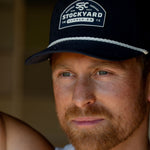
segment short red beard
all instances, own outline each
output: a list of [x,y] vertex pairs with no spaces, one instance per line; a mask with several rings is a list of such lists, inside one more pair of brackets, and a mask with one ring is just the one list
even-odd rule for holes
[[[70,120],[72,118],[77,117],[96,116],[102,117],[103,116],[108,119],[111,120],[113,117],[111,113],[107,110],[101,106],[102,107],[100,107],[96,105],[94,106],[89,106],[87,107],[83,110],[75,106],[70,107],[66,112],[65,115],[65,117],[63,125],[64,129],[70,140],[77,150],[89,150],[87,149],[91,150],[91,146],[92,146],[92,150],[97,150],[98,147],[99,149],[101,145],[101,149],[103,150],[107,149],[110,147],[108,144],[109,139],[112,139],[116,138],[118,139],[114,140],[113,139],[114,144],[111,142],[111,146],[117,144],[116,143],[116,141],[118,141],[120,142],[118,138],[116,137],[117,132],[116,131],[112,125],[108,125],[110,126],[106,128],[100,127],[94,128],[90,130],[84,129],[81,131],[75,128],[72,128],[72,126],[70,126],[70,122],[67,120]],[[104,133],[99,134],[97,133],[102,132]],[[64,125],[65,122],[65,127]],[[104,144],[101,144],[102,143]]]
[[[131,135],[132,135],[135,130],[139,127],[144,118],[145,113],[146,115],[146,110],[147,106],[143,96],[140,96],[139,100],[136,101],[135,108],[133,108],[135,112],[133,118],[134,118],[131,124],[127,128],[120,126],[120,123],[123,122],[123,118],[121,118],[123,116],[119,116],[116,120],[115,116],[105,108],[101,106],[96,105],[92,105],[87,107],[84,109],[79,108],[76,106],[72,106],[68,108],[63,119],[61,118],[60,122],[62,127],[69,138],[71,143],[75,146],[76,150],[104,150],[109,150],[125,140]],[[74,128],[69,120],[72,118],[79,117],[85,117],[88,116],[95,116],[104,117],[106,118],[106,122],[105,126],[98,126],[89,130],[85,129],[81,130]],[[118,118],[120,118],[122,119],[118,119]]]

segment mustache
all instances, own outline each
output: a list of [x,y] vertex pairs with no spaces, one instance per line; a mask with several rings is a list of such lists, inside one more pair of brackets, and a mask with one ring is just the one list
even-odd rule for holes
[[113,118],[113,116],[111,112],[102,106],[94,105],[86,106],[86,108],[80,108],[75,105],[74,105],[70,107],[66,110],[65,117],[68,121],[69,118],[80,117],[87,117],[92,116],[90,117],[95,116],[103,116],[108,118],[111,119]]

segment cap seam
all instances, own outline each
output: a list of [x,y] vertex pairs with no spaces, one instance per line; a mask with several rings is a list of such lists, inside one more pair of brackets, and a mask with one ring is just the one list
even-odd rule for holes
[[146,56],[149,52],[145,49],[134,46],[128,44],[113,40],[100,38],[90,37],[68,37],[66,38],[62,38],[52,42],[53,43],[49,44],[48,48],[49,48],[59,43],[61,43],[67,41],[73,41],[78,40],[76,41],[80,40],[87,41],[85,40],[90,41],[94,41],[106,43],[116,45],[130,49],[144,53]]

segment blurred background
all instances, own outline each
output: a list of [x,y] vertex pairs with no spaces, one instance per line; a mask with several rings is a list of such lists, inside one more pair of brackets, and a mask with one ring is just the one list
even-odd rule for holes
[[49,30],[51,13],[55,2],[54,0],[0,0],[0,111],[1,111],[14,116],[26,122],[41,133],[56,146],[62,146],[67,143],[66,137],[60,128],[56,115],[55,110],[55,106],[52,92],[50,67],[47,61],[43,63],[29,66],[25,66],[24,62],[26,57],[47,47],[49,39]]

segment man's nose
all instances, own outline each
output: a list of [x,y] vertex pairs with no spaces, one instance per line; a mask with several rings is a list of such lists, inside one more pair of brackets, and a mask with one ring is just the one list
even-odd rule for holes
[[88,105],[94,104],[96,100],[96,98],[94,94],[94,87],[91,81],[89,80],[83,79],[79,79],[81,80],[77,80],[77,82],[75,84],[74,88],[73,95],[72,99],[74,103],[77,107],[86,107]]

